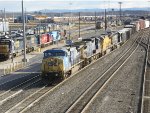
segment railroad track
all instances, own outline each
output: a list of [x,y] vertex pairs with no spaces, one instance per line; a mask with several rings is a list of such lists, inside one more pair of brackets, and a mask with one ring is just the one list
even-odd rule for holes
[[[98,78],[86,91],[81,95],[80,96],[68,109],[66,112],[67,113],[77,113],[81,112],[82,113],[86,113],[87,108],[88,108],[95,98],[97,98],[97,95],[104,89],[106,85],[108,85],[110,80],[114,77],[117,72],[125,63],[133,54],[136,50],[138,48],[139,44],[136,46],[132,46],[118,61],[114,64],[104,73],[103,74],[103,75]],[[139,43],[141,42],[142,38],[141,36]],[[135,44],[136,43],[132,44],[135,45]]]
[[59,80],[55,81],[55,83],[51,82],[43,81],[40,77],[39,79],[39,75],[37,76],[32,78],[24,82],[23,83],[16,86],[3,93],[0,94],[0,109],[1,113],[7,112],[5,113],[14,112],[16,112],[14,113],[18,112],[28,105],[41,96],[51,89],[61,81]]
[[[150,113],[150,90],[149,92],[150,86],[150,38],[148,38],[148,43],[145,45],[147,45],[146,50],[145,66],[145,69],[143,77],[143,79],[142,83],[143,81],[142,86],[143,84],[142,89],[142,97],[140,102],[139,113]],[[149,35],[150,37],[150,32]]]
[[[16,102],[18,103],[15,102],[15,103],[10,102],[11,101],[4,101],[1,107],[2,107],[1,113],[2,112],[7,112],[5,113],[14,112],[22,112],[26,111],[30,106],[31,108],[33,104],[39,101],[40,101],[40,100],[43,96],[44,95],[49,91],[53,89],[56,84],[53,84],[53,86],[50,82],[49,85],[47,84],[40,86],[40,88],[35,90],[34,88],[31,92],[28,93],[28,92],[24,95],[23,96],[21,95],[22,96],[20,97],[24,99],[17,99],[20,100]],[[18,98],[16,96],[20,95],[22,91],[20,91],[18,94],[16,93],[13,98],[9,98],[8,96],[8,99],[3,97],[3,101],[4,99],[7,100],[14,100],[14,98]],[[32,82],[30,86],[29,84],[25,87],[23,88],[29,89],[29,87],[31,87],[33,85]],[[6,105],[6,103],[9,102],[9,104],[7,104],[7,106],[10,106],[8,107],[5,110],[3,105]],[[137,44],[136,42],[139,42],[141,38],[137,38],[137,40],[135,42],[135,44]],[[109,71],[105,73],[103,74],[109,73]],[[105,77],[105,79],[109,78],[107,77],[109,76]],[[132,48],[133,50],[132,51],[135,49],[133,48]],[[133,45],[132,47],[134,47]],[[131,51],[130,53],[132,53]],[[129,50],[128,51],[129,53]],[[121,58],[120,59],[121,61]],[[117,67],[116,68],[117,70]],[[48,86],[50,87],[47,87]]]
[[[5,106],[8,110],[9,106],[6,105],[10,104],[13,99],[17,97],[23,93],[24,93],[25,89],[26,90],[35,84],[37,84],[41,81],[39,77],[39,75],[38,75],[33,77],[29,79],[28,79],[25,81],[14,86],[9,89],[2,88],[4,89],[2,90],[7,90],[5,91],[0,93],[0,110],[2,113],[5,109]],[[6,83],[4,84],[2,85],[4,85],[8,84]],[[19,79],[16,79],[13,81],[17,80]]]
[[[138,37],[130,49],[128,49],[128,51],[114,64],[98,79],[81,95],[80,96],[74,103],[74,104],[71,105],[66,112],[78,112],[82,111],[85,106],[96,93],[99,89],[101,87],[99,86],[104,87],[103,85],[107,83],[107,79],[108,81],[111,77],[112,74],[112,77],[117,70],[118,72],[118,68],[122,66],[125,61],[126,63],[126,61],[134,52],[139,44],[137,43],[141,42],[142,38],[143,37]],[[53,87],[47,88],[45,88],[43,87],[42,91],[40,90],[36,92],[32,95],[31,95],[23,100],[13,107],[9,109],[9,110],[5,112],[7,113],[14,112],[18,112],[22,113],[27,111],[28,110],[32,107],[33,107],[33,105],[39,102],[43,97],[44,96],[51,91]],[[144,34],[142,33],[142,31],[140,35]],[[37,95],[37,97],[34,96]],[[91,90],[92,88],[92,92]],[[30,103],[29,101],[30,99]],[[40,94],[42,95],[39,95]]]
[[11,107],[4,112],[7,113],[13,113],[11,112],[15,113],[20,112],[34,101],[35,101],[40,98],[40,97],[46,93],[54,87],[61,81],[59,80],[57,81],[53,82],[55,83],[52,82],[45,84],[39,88],[31,89],[33,90],[28,92],[30,93],[27,92],[28,96],[24,97],[25,96],[22,97],[23,99],[17,103],[16,103]]

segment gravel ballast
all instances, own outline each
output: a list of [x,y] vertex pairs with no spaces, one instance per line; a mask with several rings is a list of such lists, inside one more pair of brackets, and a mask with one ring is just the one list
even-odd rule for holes
[[143,75],[144,67],[145,64],[144,63],[146,51],[145,50],[142,46],[140,46],[127,62],[122,67],[116,74],[115,76],[109,83],[105,88],[92,103],[86,111],[86,113],[92,113],[90,112],[101,113],[137,113],[138,111],[138,106],[140,95],[141,79]]
[[[89,87],[98,77],[100,75],[106,71],[104,70],[106,70],[119,59],[122,54],[126,52],[129,47],[131,46],[137,35],[130,40],[123,46],[119,49],[104,57],[88,67],[68,80],[59,87],[56,88],[50,93],[43,98],[33,107],[26,112],[30,113],[28,112],[45,113],[45,112],[58,113],[65,112],[70,105]],[[98,72],[96,71],[95,70],[95,69],[99,70]]]

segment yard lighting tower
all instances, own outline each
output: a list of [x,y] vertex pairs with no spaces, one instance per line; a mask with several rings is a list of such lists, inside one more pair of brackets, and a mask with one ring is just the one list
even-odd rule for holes
[[121,8],[122,2],[118,2],[120,7],[120,21],[121,19]]
[[27,62],[26,55],[26,42],[25,29],[25,20],[24,11],[24,7],[23,0],[22,1],[22,17],[23,27],[22,25],[23,32],[24,46],[24,57],[23,62],[27,63],[25,62]]

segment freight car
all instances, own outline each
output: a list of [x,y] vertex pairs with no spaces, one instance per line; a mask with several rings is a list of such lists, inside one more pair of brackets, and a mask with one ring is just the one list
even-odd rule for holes
[[96,48],[95,39],[93,38],[90,38],[86,39],[81,40],[83,41],[76,42],[70,45],[67,45],[61,48],[57,48],[49,50],[46,50],[44,53],[44,57],[42,63],[42,77],[45,77],[46,75],[61,76],[63,78],[64,78],[72,73],[72,66],[73,66],[79,62],[83,59],[85,59],[89,57],[95,53],[92,52],[94,52]]
[[42,77],[51,76],[49,77],[59,76],[64,79],[65,78],[72,73],[72,67],[77,64],[81,61],[85,61],[84,62],[80,64],[79,69],[81,66],[81,68],[89,64],[93,59],[91,56],[93,56],[97,51],[100,57],[111,51],[121,45],[125,42],[130,38],[131,38],[132,33],[134,33],[135,29],[135,25],[133,28],[133,26],[130,28],[124,28],[121,30],[107,34],[102,34],[102,35],[97,37],[93,37],[87,38],[77,42],[67,43],[68,45],[65,46],[61,48],[57,48],[49,50],[46,50],[44,53],[44,57],[42,63]]
[[136,31],[136,26],[134,25],[127,25],[123,28],[131,28],[130,31],[131,29],[131,34],[134,34]]
[[126,37],[131,36],[129,34],[131,33],[125,28],[123,29],[118,31],[118,32],[120,36],[121,45],[126,42],[128,38]]
[[[98,46],[101,51],[101,47],[99,42],[95,42],[95,40],[99,41],[99,39],[95,37],[91,37],[93,38],[82,39],[82,41],[72,43],[71,45],[67,45],[61,48],[57,48],[49,50],[46,50],[44,53],[44,57],[42,63],[42,77],[49,76],[49,75],[56,76],[60,76],[61,78],[65,78],[67,76],[71,74],[72,70],[72,66],[73,66],[83,60],[85,60],[92,56],[95,52],[96,50],[96,46]],[[90,60],[85,63],[89,63],[88,64],[92,61]],[[54,63],[48,63],[52,61]]]

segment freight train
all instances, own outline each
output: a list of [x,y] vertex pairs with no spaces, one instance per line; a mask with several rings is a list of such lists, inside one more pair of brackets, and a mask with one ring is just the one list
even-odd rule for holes
[[[10,36],[6,38],[2,37],[0,39],[0,60],[6,60],[12,57],[12,56],[15,57],[23,54],[24,49],[23,38],[23,37],[24,36],[16,34],[18,35],[13,36],[15,35],[10,35]],[[57,31],[53,31],[45,33],[38,35],[40,34],[26,34],[26,49],[27,53],[29,53],[35,50],[39,47],[43,48],[44,47],[51,45],[53,42],[60,41],[63,37],[62,38],[61,33],[58,29]]]
[[[43,78],[48,77],[52,78],[55,77],[59,77],[64,79],[72,74],[72,67],[82,61],[85,63],[81,64],[79,68],[83,67],[88,64],[91,63],[91,55],[92,56],[98,53],[99,53],[99,57],[100,56],[104,55],[117,48],[127,41],[127,40],[131,38],[134,33],[142,29],[143,27],[143,24],[141,28],[139,25],[141,24],[136,24],[139,22],[135,22],[130,25],[126,25],[123,29],[118,31],[105,34],[95,37],[90,37],[77,42],[71,43],[71,45],[67,45],[61,48],[55,48],[48,50],[44,51],[44,57],[43,57],[41,70],[42,72],[41,77]],[[146,27],[146,26],[144,27],[145,29]],[[90,60],[86,60],[89,59],[90,59]]]

